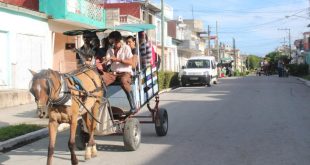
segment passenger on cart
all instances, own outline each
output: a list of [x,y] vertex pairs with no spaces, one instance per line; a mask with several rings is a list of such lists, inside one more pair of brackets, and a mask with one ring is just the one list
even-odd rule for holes
[[141,66],[142,70],[144,70],[146,68],[151,66],[152,54],[152,48],[150,42],[149,44],[147,33],[146,35],[144,31],[140,31],[138,34],[139,40],[139,46]]
[[80,65],[85,64],[92,65],[90,64],[94,63],[95,59],[94,59],[96,52],[94,49],[94,47],[91,43],[92,40],[98,38],[98,36],[93,32],[87,31],[83,33],[83,39],[84,43],[82,47],[79,48],[77,54],[76,53],[77,64]]
[[136,40],[133,36],[129,35],[131,36],[126,37],[126,42],[127,44],[131,49],[133,55],[132,62],[133,65],[132,66],[134,70],[137,68],[138,64],[138,55],[136,47]]
[[132,68],[133,64],[133,55],[130,47],[123,42],[122,39],[121,33],[118,31],[114,31],[109,34],[109,40],[112,45],[107,51],[106,56],[106,60],[112,61],[111,62],[111,72],[103,72],[103,77],[104,81],[106,84],[108,86],[113,83],[117,80],[120,81],[122,89],[125,91],[130,107],[130,113],[133,113],[137,111],[135,104],[133,94],[131,87],[132,76],[133,74]]
[[100,47],[100,44],[99,39],[95,39],[93,40],[94,44],[96,47],[96,54],[95,56],[96,62],[95,64],[97,69],[100,74],[103,74],[104,71],[108,71],[109,70],[109,66],[104,63],[106,54],[109,47],[109,43],[108,38],[103,38],[102,41],[102,47]]

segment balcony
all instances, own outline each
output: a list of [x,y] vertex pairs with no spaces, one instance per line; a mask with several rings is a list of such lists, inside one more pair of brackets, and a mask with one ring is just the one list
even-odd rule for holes
[[53,19],[65,22],[69,24],[78,25],[84,27],[85,25],[98,28],[102,28],[105,27],[105,13],[103,8],[96,3],[98,1],[94,0],[60,0],[54,1],[56,0],[39,0],[39,8],[40,12],[43,12]]

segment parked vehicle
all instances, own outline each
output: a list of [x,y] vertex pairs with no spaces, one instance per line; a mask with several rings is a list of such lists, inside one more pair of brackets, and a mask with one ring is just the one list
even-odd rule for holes
[[212,82],[213,84],[217,84],[218,80],[217,63],[216,65],[215,57],[211,56],[201,56],[197,57],[193,57],[188,60],[186,66],[183,66],[181,71],[179,73],[179,78],[180,84],[181,86],[185,86],[188,84],[200,84],[210,86],[211,86]]

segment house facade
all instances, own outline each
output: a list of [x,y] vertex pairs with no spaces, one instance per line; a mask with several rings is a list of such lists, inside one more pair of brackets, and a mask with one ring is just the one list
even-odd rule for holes
[[64,31],[84,28],[103,28],[105,25],[105,14],[103,8],[99,6],[97,0],[63,0],[59,1],[47,0],[0,0],[0,21],[5,23],[0,24],[0,107],[4,107],[30,103],[33,99],[28,91],[30,81],[32,76],[28,69],[33,70],[37,72],[43,69],[51,68],[58,71],[67,72],[76,68],[75,53],[66,49],[66,44],[73,44],[77,47],[81,46],[82,42],[81,37],[69,37],[62,34]]

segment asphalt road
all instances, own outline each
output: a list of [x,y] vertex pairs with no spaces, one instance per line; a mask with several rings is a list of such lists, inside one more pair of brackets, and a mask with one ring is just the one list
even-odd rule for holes
[[[77,151],[80,164],[107,165],[230,165],[310,165],[310,88],[294,78],[279,78],[275,76],[265,77],[249,76],[251,77],[222,79],[219,84],[211,87],[203,87],[199,86],[180,88],[161,95],[160,105],[168,110],[169,116],[169,130],[166,137],[156,137],[154,125],[142,125],[142,142],[138,151],[130,152],[123,150],[122,136],[105,136],[97,137],[99,156],[86,162],[83,159],[83,151]],[[7,153],[0,155],[0,163],[7,165],[23,165],[46,164],[48,139],[44,138],[38,141]],[[54,164],[70,164],[70,155],[67,148],[68,132],[61,132],[58,137],[54,159]]]

